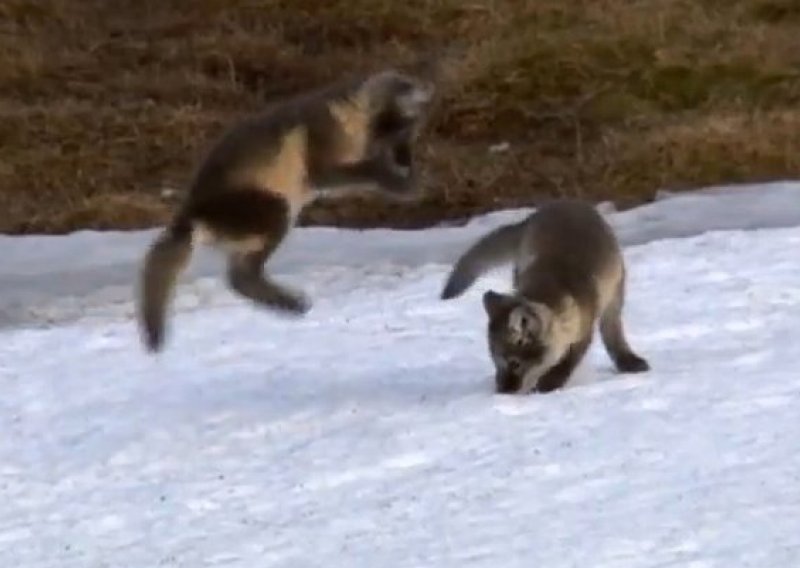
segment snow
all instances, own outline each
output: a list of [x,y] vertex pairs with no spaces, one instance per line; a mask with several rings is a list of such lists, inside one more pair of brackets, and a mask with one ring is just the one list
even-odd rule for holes
[[[155,236],[156,230],[133,232],[78,232],[68,236],[0,237],[4,263],[0,263],[0,327],[58,323],[127,303],[131,297],[130,283],[136,278],[143,251]],[[468,243],[496,226],[520,219],[532,210],[509,210],[478,217],[465,226],[418,231],[344,231],[328,228],[308,228],[294,232],[270,262],[271,270],[297,281],[306,280],[309,267],[327,267],[335,271],[383,265],[410,267],[433,263],[450,264]],[[782,228],[800,225],[800,182],[775,182],[770,184],[715,187],[691,193],[665,194],[662,200],[629,211],[608,214],[624,245],[643,244],[654,240],[698,235],[707,231],[761,228]],[[219,256],[211,251],[199,249],[184,280],[205,290],[203,278],[219,279],[222,269]]]
[[492,272],[460,299],[444,303],[436,298],[453,257],[491,227],[523,217],[528,211],[498,212],[460,227],[413,232],[301,229],[275,260],[275,277],[306,290],[315,302],[307,317],[293,320],[251,308],[224,288],[215,255],[202,252],[182,285],[165,353],[155,358],[144,354],[132,318],[130,278],[152,233],[82,233],[61,237],[2,238],[0,360],[0,566],[32,567],[428,567],[795,568],[800,564],[800,420],[800,184],[784,183],[669,195],[645,207],[607,215],[625,245],[630,280],[625,320],[631,344],[654,368],[643,375],[617,375],[600,344],[595,344],[571,387],[551,394],[520,397],[494,395],[479,299],[485,288],[508,288],[508,271]]

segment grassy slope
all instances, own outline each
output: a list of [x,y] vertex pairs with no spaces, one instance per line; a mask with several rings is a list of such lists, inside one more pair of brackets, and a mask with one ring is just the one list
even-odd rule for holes
[[[469,47],[450,69],[444,96],[423,142],[428,194],[421,203],[400,206],[358,199],[317,205],[306,211],[303,222],[363,226],[416,226],[502,206],[531,203],[543,195],[579,195],[594,199],[612,198],[622,205],[649,198],[659,187],[678,188],[710,183],[797,177],[800,164],[800,4],[794,0],[294,0],[3,0],[0,4],[0,232],[58,232],[82,228],[139,228],[165,221],[172,204],[163,198],[164,188],[183,188],[202,150],[230,121],[260,108],[266,100],[330,80],[343,70],[361,70],[411,59],[416,49],[458,40]],[[508,151],[490,154],[489,146],[508,141]]]

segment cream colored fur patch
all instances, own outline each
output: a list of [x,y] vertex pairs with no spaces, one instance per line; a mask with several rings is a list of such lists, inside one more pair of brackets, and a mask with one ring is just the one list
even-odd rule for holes
[[543,375],[565,355],[570,346],[581,338],[583,326],[581,310],[576,301],[568,295],[557,312],[551,311],[547,306],[537,303],[529,304],[536,312],[544,326],[544,339],[547,346],[547,351],[540,364],[527,370],[521,384],[520,392],[529,393],[536,385]]
[[595,277],[595,283],[598,295],[600,312],[602,312],[610,303],[617,293],[618,286],[623,274],[623,264],[621,258],[618,258],[600,274]]
[[266,243],[266,237],[261,235],[252,235],[240,239],[234,240],[219,235],[202,223],[197,223],[192,233],[192,237],[193,245],[203,245],[217,248],[227,253],[241,253],[256,252],[263,249]]
[[338,122],[343,134],[343,142],[337,150],[337,160],[343,163],[353,163],[362,159],[366,152],[369,139],[370,103],[368,93],[362,91],[344,100],[334,102],[329,105],[330,112]]
[[280,147],[274,155],[254,157],[251,161],[251,166],[238,169],[232,182],[236,184],[249,185],[254,185],[263,191],[284,196],[288,201],[292,210],[299,210],[311,197],[311,189],[308,183],[307,154],[307,131],[305,127],[299,126],[284,134]]

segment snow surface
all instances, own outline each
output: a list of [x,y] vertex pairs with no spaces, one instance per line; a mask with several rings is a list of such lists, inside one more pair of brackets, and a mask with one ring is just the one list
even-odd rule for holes
[[800,211],[800,185],[786,183],[675,195],[634,210],[608,214],[626,248],[630,284],[625,320],[632,346],[652,363],[650,374],[616,375],[600,345],[595,344],[571,388],[547,395],[520,397],[493,395],[479,296],[485,288],[508,288],[508,271],[492,272],[461,299],[443,303],[436,298],[454,256],[491,227],[522,217],[527,211],[497,212],[461,227],[412,232],[301,229],[277,259],[275,276],[307,291],[315,302],[306,318],[290,319],[252,308],[224,289],[212,255],[202,254],[181,289],[166,351],[157,358],[143,354],[132,318],[130,278],[153,232],[0,239],[0,288],[5,327],[0,334],[0,567],[388,567],[797,568],[800,564]]
[[[157,230],[133,232],[107,232],[81,231],[68,236],[0,237],[3,260],[0,267],[0,327],[60,322],[127,303],[131,296],[130,284],[136,277],[144,250],[155,237]],[[270,262],[270,270],[299,282],[307,279],[309,268],[371,268],[377,265],[412,267],[432,263],[451,263],[471,241],[498,225],[515,221],[530,213],[530,209],[502,211],[479,217],[462,227],[441,228],[424,231],[394,231],[390,230],[344,231],[328,228],[307,228],[293,232]],[[620,213],[609,212],[608,218],[624,245],[642,244],[660,239],[693,236],[712,230],[792,227],[800,225],[800,182],[777,182],[769,184],[714,187],[691,193],[670,194],[664,191],[662,200]],[[183,281],[203,287],[202,279],[209,276],[218,281],[222,268],[219,255],[207,249],[198,249]],[[602,208],[604,212],[613,207],[606,203]]]

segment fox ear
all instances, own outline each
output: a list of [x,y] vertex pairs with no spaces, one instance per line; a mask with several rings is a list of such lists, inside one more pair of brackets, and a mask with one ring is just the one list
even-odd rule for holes
[[404,115],[411,118],[417,118],[422,116],[432,100],[436,89],[431,85],[427,85],[423,83],[415,83],[409,90],[397,95],[397,102]]
[[406,119],[415,120],[421,117],[431,101],[435,92],[435,86],[421,78],[412,76],[393,70],[385,70],[373,74],[365,80],[363,87],[369,98],[380,107],[395,105]]
[[483,294],[483,306],[485,311],[490,319],[494,319],[500,315],[500,314],[507,313],[517,305],[517,301],[513,296],[496,292],[489,290]]

